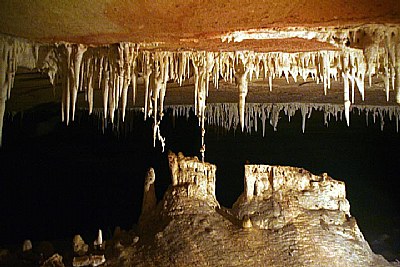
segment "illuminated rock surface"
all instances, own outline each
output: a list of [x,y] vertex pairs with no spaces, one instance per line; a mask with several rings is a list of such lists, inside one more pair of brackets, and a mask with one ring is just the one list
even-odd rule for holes
[[[379,121],[382,130],[387,119],[395,120],[397,131],[400,118],[400,9],[398,1],[301,1],[297,0],[269,1],[200,1],[186,0],[156,1],[73,0],[62,4],[46,0],[31,2],[3,1],[0,11],[0,146],[2,141],[3,120],[6,113],[13,114],[54,96],[51,102],[60,102],[62,121],[67,125],[75,121],[77,111],[83,109],[100,118],[102,131],[111,122],[115,128],[132,122],[132,111],[141,113],[142,119],[152,121],[150,138],[164,150],[168,141],[163,134],[161,121],[168,109],[174,116],[188,116],[191,111],[197,116],[201,139],[198,144],[200,159],[169,154],[172,184],[161,203],[157,205],[154,186],[156,174],[151,168],[147,174],[139,229],[142,234],[139,240],[125,237],[115,242],[114,252],[122,251],[121,263],[144,265],[292,265],[383,266],[387,263],[381,258],[373,255],[351,215],[343,184],[324,175],[320,177],[299,169],[283,167],[246,165],[245,191],[230,211],[221,207],[215,197],[215,166],[204,162],[206,155],[206,126],[211,125],[248,132],[260,131],[264,134],[268,122],[276,131],[283,112],[289,119],[300,111],[302,118],[302,132],[306,132],[306,122],[314,110],[323,111],[325,126],[333,119],[343,119],[350,127],[352,113],[358,112]],[[43,83],[35,96],[31,83],[26,91],[20,84],[18,76],[33,75],[33,71],[47,75],[53,90]],[[76,241],[78,257],[74,265],[101,264],[106,258],[86,256],[87,246],[82,239]],[[102,248],[104,244],[101,230],[94,246]],[[62,258],[56,255],[46,263],[61,262]],[[23,97],[13,102],[14,93]]]
[[232,48],[225,50],[200,50],[164,48],[158,44],[119,42],[118,44],[94,46],[61,42],[56,44],[39,43],[4,35],[0,39],[2,57],[0,79],[1,91],[0,104],[0,121],[3,120],[6,99],[10,98],[18,65],[47,72],[53,87],[61,85],[61,119],[67,124],[74,120],[79,91],[83,92],[91,115],[94,105],[94,91],[100,91],[104,117],[114,123],[115,113],[121,106],[123,122],[128,105],[128,94],[131,89],[132,103],[136,103],[138,78],[144,82],[144,101],[143,106],[144,120],[152,116],[154,147],[157,139],[165,148],[165,142],[160,129],[160,122],[163,116],[165,98],[168,94],[168,84],[175,83],[181,86],[187,80],[194,83],[194,111],[198,118],[202,137],[200,152],[203,159],[205,154],[205,125],[207,105],[207,99],[210,93],[210,81],[218,93],[220,80],[231,84],[236,81],[239,111],[239,120],[243,131],[245,126],[246,102],[249,90],[249,81],[263,79],[268,79],[269,92],[273,90],[273,79],[284,77],[289,84],[289,79],[296,83],[301,78],[305,84],[310,81],[323,84],[323,96],[327,95],[333,81],[340,80],[343,84],[342,102],[346,121],[350,126],[350,109],[355,102],[357,89],[363,102],[369,93],[365,88],[366,78],[371,88],[373,76],[383,80],[387,106],[392,91],[392,102],[400,104],[400,36],[399,27],[395,25],[368,24],[363,26],[310,28],[288,28],[284,30],[273,30],[265,29],[234,32],[219,37],[222,42],[240,42],[246,39],[257,40],[275,40],[293,38],[311,39],[332,45],[332,49],[300,52],[268,52],[249,49],[236,51]]
[[214,193],[216,168],[213,164],[199,162],[197,158],[189,158],[182,155],[169,154],[172,177],[172,184],[154,210],[142,215],[139,243],[122,248],[119,259],[108,262],[111,266],[277,266],[393,266],[382,257],[373,253],[357,225],[355,218],[350,215],[350,207],[345,195],[345,183],[333,179],[326,174],[320,176],[314,175],[301,168],[263,165],[245,165],[245,191],[230,210],[219,206]]

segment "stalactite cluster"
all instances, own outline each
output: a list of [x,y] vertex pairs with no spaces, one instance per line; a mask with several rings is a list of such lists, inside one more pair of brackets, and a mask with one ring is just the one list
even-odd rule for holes
[[[278,123],[281,118],[282,112],[290,121],[296,112],[300,112],[302,119],[302,131],[305,132],[307,119],[311,117],[313,111],[319,111],[324,113],[324,125],[328,126],[331,119],[339,120],[343,120],[344,106],[338,104],[316,103],[308,103],[293,102],[289,103],[246,103],[244,110],[244,126],[243,130],[248,133],[257,132],[261,126],[264,137],[267,123],[271,125],[275,131],[277,131]],[[212,125],[230,130],[236,130],[241,124],[239,106],[235,103],[208,103],[205,114],[207,125]],[[385,124],[385,120],[396,121],[396,130],[398,133],[400,118],[400,106],[381,106],[359,105],[352,105],[351,113],[365,114],[367,126],[370,116],[373,120],[373,124],[379,122],[382,131]],[[173,117],[184,117],[188,118],[193,108],[189,105],[174,105],[165,107],[172,112]]]
[[[163,117],[164,105],[168,82],[175,82],[181,85],[185,79],[194,78],[194,111],[199,120],[199,124],[202,129],[201,155],[204,159],[205,147],[204,139],[205,131],[205,119],[220,120],[206,115],[210,108],[206,108],[210,81],[217,88],[220,79],[231,82],[235,81],[238,89],[239,119],[241,130],[248,129],[248,119],[253,109],[246,108],[246,97],[248,90],[248,81],[261,78],[268,79],[269,90],[273,90],[272,79],[284,76],[289,84],[290,76],[295,82],[301,77],[304,81],[310,79],[323,84],[322,88],[325,96],[331,85],[331,80],[343,79],[344,85],[343,93],[344,113],[348,126],[350,122],[350,109],[354,103],[356,86],[363,100],[365,96],[364,78],[368,76],[371,87],[371,76],[381,76],[385,84],[387,100],[389,100],[389,91],[394,89],[396,102],[400,104],[400,28],[390,26],[349,28],[347,29],[324,29],[304,31],[297,29],[284,32],[262,31],[237,32],[220,38],[227,40],[240,41],[247,38],[259,39],[299,37],[333,43],[339,49],[330,51],[298,52],[298,53],[239,51],[234,52],[224,51],[213,52],[209,51],[164,51],[160,49],[149,49],[133,43],[122,43],[104,46],[91,46],[80,44],[61,43],[53,45],[36,44],[20,39],[4,36],[0,37],[0,123],[2,123],[6,99],[10,94],[17,66],[22,65],[18,58],[23,58],[24,64],[48,73],[50,81],[54,86],[60,83],[62,92],[62,120],[68,124],[70,120],[74,120],[78,92],[84,92],[89,108],[89,113],[93,112],[93,90],[101,90],[103,97],[103,115],[105,119],[109,118],[113,123],[115,111],[121,106],[123,121],[128,103],[128,91],[132,90],[132,102],[135,103],[138,77],[143,79],[145,85],[144,104],[144,118],[153,117],[153,132],[154,146],[158,138],[163,148],[166,140],[161,135],[159,124]],[[275,125],[274,112],[272,112],[271,123]],[[307,114],[307,108],[301,106],[302,113]]]
[[3,122],[5,107],[6,100],[10,98],[12,88],[14,84],[14,80],[16,71],[18,66],[24,66],[32,68],[36,67],[35,63],[38,61],[39,46],[25,40],[14,38],[8,36],[0,35],[0,147],[2,142],[2,134]]
[[[302,120],[301,128],[303,133],[306,131],[307,120],[312,116],[313,112],[323,112],[323,123],[328,127],[331,120],[340,121],[344,121],[344,106],[340,104],[322,103],[310,103],[292,102],[288,103],[246,103],[244,109],[244,131],[249,134],[261,131],[264,137],[268,123],[272,127],[274,131],[277,131],[279,122],[284,115],[290,122],[292,117],[298,112],[301,114]],[[223,128],[229,131],[234,130],[241,129],[239,106],[235,103],[208,103],[205,112],[205,126],[214,126]],[[363,114],[365,117],[367,127],[371,119],[374,124],[379,122],[382,132],[386,122],[391,121],[395,122],[396,131],[399,132],[400,114],[400,106],[390,106],[358,105],[356,104],[351,107],[350,114],[361,116]],[[125,122],[122,122],[122,109],[116,114],[116,118],[113,129],[118,135],[129,132],[134,128],[134,119],[141,115],[140,108],[128,108],[126,111],[126,117]],[[170,113],[173,118],[184,118],[189,119],[190,115],[195,113],[193,105],[166,105],[164,108],[164,113]],[[104,131],[104,126],[103,109],[99,108],[93,110],[93,114],[98,120],[98,127]],[[87,109],[82,109],[82,111],[87,111]]]

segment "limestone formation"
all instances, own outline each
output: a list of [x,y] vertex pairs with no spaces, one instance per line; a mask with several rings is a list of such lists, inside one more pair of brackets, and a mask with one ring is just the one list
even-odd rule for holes
[[[327,127],[331,120],[343,120],[343,105],[324,103],[306,103],[298,102],[286,103],[246,103],[244,107],[245,109],[244,131],[248,133],[257,132],[261,129],[264,137],[268,121],[275,131],[277,131],[279,121],[284,114],[290,121],[296,112],[300,112],[302,117],[302,131],[305,132],[307,119],[310,118],[314,111],[321,111],[324,115],[324,123]],[[210,103],[205,113],[207,124],[224,128],[228,130],[240,128],[240,112],[237,104],[233,103]],[[367,125],[370,118],[372,117],[374,123],[379,123],[383,132],[385,121],[394,119],[396,123],[396,129],[398,133],[400,118],[400,106],[381,106],[361,105],[353,104],[349,110],[349,114],[354,113],[359,115],[364,113]],[[165,107],[172,112],[173,117],[188,117],[193,108],[191,105],[174,105]]]
[[54,255],[47,259],[41,266],[42,267],[63,267],[65,266],[63,262],[63,258],[62,256],[58,254],[54,254]]
[[73,262],[74,263],[72,263],[74,267],[93,266],[93,267],[102,265],[103,264],[106,262],[105,256],[103,255],[89,255],[91,256],[86,256],[74,257]]
[[97,249],[104,250],[105,248],[105,241],[103,241],[103,238],[102,231],[100,228],[98,231],[98,235],[96,240],[94,242],[94,248]]
[[[261,165],[245,165],[245,192],[234,205],[233,210],[238,218],[250,217],[254,225],[262,229],[279,229],[294,221],[300,216],[305,216],[305,214],[315,212],[320,213],[319,216],[312,215],[309,219],[310,224],[316,218],[316,224],[322,222],[336,226],[342,226],[350,220],[354,220],[350,214],[350,205],[346,199],[345,186],[343,182],[337,181],[329,177],[326,173],[321,176],[314,175],[301,168]],[[349,233],[353,231],[356,236],[355,238],[362,238],[362,235],[357,228],[345,230]]]
[[84,241],[80,235],[75,235],[73,241],[73,249],[74,253],[75,253],[81,256],[86,254],[88,251],[89,247]]
[[200,161],[197,157],[186,157],[181,153],[176,155],[170,151],[168,157],[170,165],[170,170],[172,178],[172,185],[175,187],[184,187],[187,192],[187,197],[201,198],[211,202],[216,202],[215,191],[216,167],[215,165]]
[[109,118],[113,123],[117,109],[122,106],[122,120],[125,119],[128,92],[131,88],[135,103],[138,77],[144,80],[145,89],[143,110],[145,119],[149,116],[153,118],[153,135],[154,147],[159,139],[163,150],[165,146],[165,138],[161,135],[160,123],[163,117],[164,102],[168,89],[167,83],[172,81],[182,86],[183,80],[194,79],[194,111],[199,120],[202,139],[200,152],[204,161],[205,149],[205,124],[207,109],[207,101],[210,80],[217,89],[220,78],[231,83],[236,77],[239,99],[239,119],[242,130],[245,128],[246,98],[248,91],[248,82],[253,79],[268,78],[270,91],[272,88],[272,79],[285,77],[288,83],[291,77],[295,82],[300,78],[323,83],[324,96],[331,87],[331,80],[341,79],[343,83],[343,104],[339,109],[344,112],[348,126],[350,123],[350,111],[355,102],[355,91],[357,87],[363,102],[367,93],[365,89],[365,77],[371,86],[372,77],[380,77],[385,85],[386,98],[389,102],[390,90],[394,91],[395,103],[400,103],[400,40],[399,26],[394,25],[369,24],[344,28],[331,27],[309,28],[289,28],[285,30],[259,29],[232,32],[219,36],[222,42],[227,41],[241,42],[248,39],[255,40],[293,38],[312,39],[333,45],[334,49],[309,52],[288,53],[284,52],[230,51],[154,50],[143,44],[124,42],[112,45],[97,46],[69,43],[49,44],[33,42],[4,35],[0,36],[0,70],[0,118],[1,124],[4,116],[5,101],[9,98],[17,66],[25,66],[47,72],[53,86],[61,81],[62,93],[62,120],[68,124],[70,120],[74,120],[78,92],[84,92],[90,114],[93,110],[94,90],[102,91],[103,112],[104,118]]
[[244,216],[243,218],[243,222],[242,224],[243,228],[252,228],[253,226],[251,219],[247,216]]
[[[169,188],[152,215],[151,223],[146,225],[139,242],[123,248],[119,259],[107,262],[111,266],[297,266],[393,266],[382,257],[373,253],[358,227],[355,219],[351,216],[349,203],[346,199],[345,187],[344,183],[333,179],[326,174],[319,176],[300,168],[264,165],[245,165],[245,189],[234,205],[232,209],[220,208],[215,199],[211,201],[211,192],[215,183],[215,166],[208,163],[204,163],[195,158],[185,157],[181,154],[176,155],[171,152],[169,156],[170,166],[174,166],[172,173],[174,184]],[[205,169],[211,170],[212,179],[207,178]]]
[[22,251],[25,252],[33,251],[32,250],[32,242],[29,240],[25,240],[23,243],[22,247]]
[[157,202],[156,196],[155,193],[155,185],[154,187],[155,179],[155,172],[153,168],[150,168],[146,176],[144,186],[144,192],[142,206],[142,215],[145,215],[155,209]]
[[[162,131],[165,110],[172,110],[172,116],[187,116],[192,112],[197,116],[201,136],[200,159],[170,152],[168,156],[172,184],[158,204],[155,193],[155,171],[151,168],[145,178],[142,210],[137,231],[139,235],[118,231],[111,246],[121,253],[120,259],[108,262],[110,266],[384,266],[389,264],[382,258],[373,254],[351,214],[344,183],[333,179],[326,174],[319,176],[299,168],[264,165],[246,165],[243,193],[231,209],[221,207],[215,197],[216,166],[206,161],[206,124],[250,133],[261,128],[264,137],[267,122],[276,130],[283,112],[289,119],[297,112],[301,113],[303,134],[308,120],[314,110],[323,111],[325,126],[333,118],[343,120],[350,126],[352,114],[364,112],[367,124],[371,115],[384,128],[385,119],[395,119],[397,130],[400,119],[400,35],[399,7],[395,0],[379,1],[378,5],[366,1],[310,1],[258,1],[126,1],[69,1],[61,5],[43,0],[27,4],[22,1],[5,1],[0,10],[0,145],[2,141],[3,120],[19,66],[47,74],[53,90],[60,90],[61,120],[67,125],[75,121],[80,101],[86,101],[89,114],[101,116],[103,124],[125,122],[129,108],[143,112],[144,120],[152,120],[153,147],[160,145],[163,152],[167,142]],[[97,266],[105,263],[105,255],[89,255],[89,247],[78,234],[74,239],[74,253],[73,266]],[[105,253],[105,243],[100,229],[92,252]],[[45,266],[63,266],[61,256],[55,253]],[[275,96],[276,84],[284,79],[287,83],[285,92]],[[22,248],[24,256],[32,254],[32,243],[26,239]],[[224,83],[236,88],[234,98],[224,88]],[[384,97],[371,105],[367,103],[371,95]],[[332,96],[333,87],[340,85],[340,93]],[[190,97],[179,94],[190,87]],[[299,94],[292,94],[295,89],[305,89]],[[212,103],[211,89],[217,96]],[[314,88],[319,98],[312,98]]]

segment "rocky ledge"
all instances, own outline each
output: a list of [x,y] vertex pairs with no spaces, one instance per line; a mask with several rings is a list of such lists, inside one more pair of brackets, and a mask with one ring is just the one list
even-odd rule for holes
[[215,196],[216,166],[193,158],[185,157],[181,154],[169,153],[169,159],[172,181],[171,185],[160,202],[156,204],[154,189],[155,175],[152,169],[146,177],[143,210],[139,224],[139,242],[132,246],[121,247],[119,257],[107,264],[119,266],[394,266],[398,263],[390,263],[381,256],[373,253],[357,225],[355,218],[351,216],[349,203],[346,199],[345,187],[344,183],[333,179],[325,173],[320,176],[315,175],[301,168],[263,165],[245,165],[245,190],[230,210],[219,206]]

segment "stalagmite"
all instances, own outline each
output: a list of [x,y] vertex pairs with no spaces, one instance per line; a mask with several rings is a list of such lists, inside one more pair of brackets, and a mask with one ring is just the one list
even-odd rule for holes
[[144,188],[144,192],[142,206],[141,217],[145,217],[149,215],[156,207],[157,201],[155,191],[155,172],[153,168],[150,168],[147,173],[145,179]]
[[248,229],[253,227],[251,220],[249,216],[244,216],[243,220],[242,225],[243,228]]
[[75,235],[73,239],[73,249],[74,253],[75,253],[80,256],[85,255],[88,251],[89,247],[84,241],[80,235]]
[[29,240],[25,240],[23,243],[22,247],[22,251],[24,252],[28,252],[32,250],[32,242]]
[[94,242],[94,247],[99,249],[103,249],[105,248],[103,240],[102,231],[100,228],[98,231],[98,235],[95,241]]

